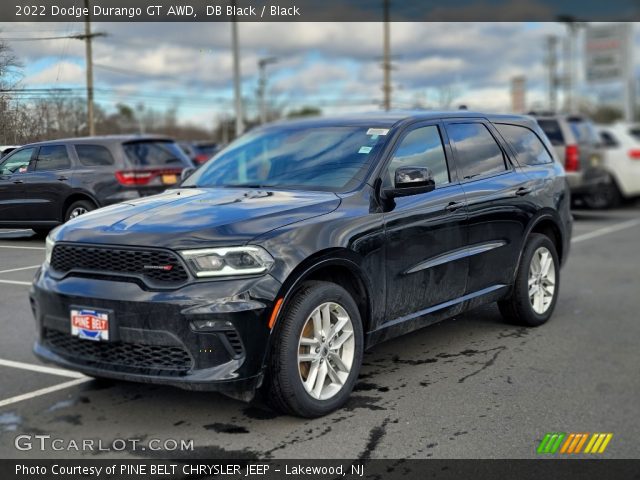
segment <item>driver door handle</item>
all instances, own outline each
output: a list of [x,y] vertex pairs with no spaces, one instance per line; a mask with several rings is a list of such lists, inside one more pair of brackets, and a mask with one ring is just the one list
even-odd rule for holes
[[68,177],[67,177],[63,175],[62,175],[57,178],[60,181],[64,181],[68,180]]
[[17,179],[12,181],[14,182],[12,183],[17,184],[23,184],[24,182],[23,180]]
[[517,189],[515,193],[516,196],[523,196],[527,195],[532,192],[532,188],[526,187],[520,187],[522,188]]
[[452,212],[457,210],[465,206],[467,204],[464,202],[450,202],[445,208],[446,211]]

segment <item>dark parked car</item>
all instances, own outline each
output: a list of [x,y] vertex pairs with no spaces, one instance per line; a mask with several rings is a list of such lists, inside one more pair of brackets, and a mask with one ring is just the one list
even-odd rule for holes
[[510,321],[531,327],[548,321],[557,302],[560,267],[567,257],[572,224],[567,184],[562,166],[553,159],[551,146],[533,118],[518,116],[491,116],[475,113],[402,112],[273,124],[247,133],[187,178],[181,186],[154,197],[122,203],[76,219],[54,230],[47,239],[46,261],[37,274],[30,295],[39,333],[34,352],[42,359],[93,376],[172,385],[192,389],[217,390],[248,400],[261,385],[270,401],[285,412],[311,417],[325,414],[345,403],[356,381],[364,350],[383,340],[412,331],[489,302],[498,302],[503,315]]
[[106,136],[65,139],[26,145],[15,150],[0,160],[0,227],[22,227],[31,228],[42,234],[57,225],[77,216],[100,207],[158,193],[177,183],[183,169],[193,165],[174,141],[165,137],[147,136]]
[[183,150],[190,158],[196,166],[203,164],[215,155],[222,147],[216,143],[203,141],[199,142],[180,142],[180,146]]

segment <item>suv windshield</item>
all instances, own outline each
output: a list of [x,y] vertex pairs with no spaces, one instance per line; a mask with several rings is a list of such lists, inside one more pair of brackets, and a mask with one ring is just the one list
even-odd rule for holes
[[365,127],[339,126],[315,127],[297,128],[271,128],[250,133],[240,138],[213,158],[184,182],[182,186],[213,187],[278,187],[333,191],[341,191],[352,187],[361,181],[383,141],[381,136],[387,133],[387,129],[369,129]]
[[189,163],[186,159],[185,155],[176,143],[172,141],[152,140],[153,141],[146,140],[144,141],[137,141],[125,143],[123,147],[128,160],[136,167],[159,166],[175,166],[179,167],[184,163]]

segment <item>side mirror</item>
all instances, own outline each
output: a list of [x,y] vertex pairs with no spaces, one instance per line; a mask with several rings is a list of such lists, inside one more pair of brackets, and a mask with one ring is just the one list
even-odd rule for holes
[[181,182],[188,178],[189,176],[193,174],[193,173],[196,169],[193,167],[187,167],[183,169],[180,176]]
[[424,167],[401,167],[395,171],[394,188],[384,190],[385,196],[389,198],[408,196],[418,194],[427,193],[435,189],[435,182],[432,171],[428,168]]

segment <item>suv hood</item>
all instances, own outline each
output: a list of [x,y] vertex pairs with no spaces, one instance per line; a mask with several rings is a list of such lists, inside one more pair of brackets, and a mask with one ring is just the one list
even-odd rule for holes
[[212,246],[245,244],[257,236],[286,225],[331,212],[341,203],[339,197],[335,193],[282,190],[264,190],[233,188],[216,188],[212,189],[176,189],[160,194],[96,210],[68,222],[54,232],[54,241],[163,247],[173,249],[206,248]]

